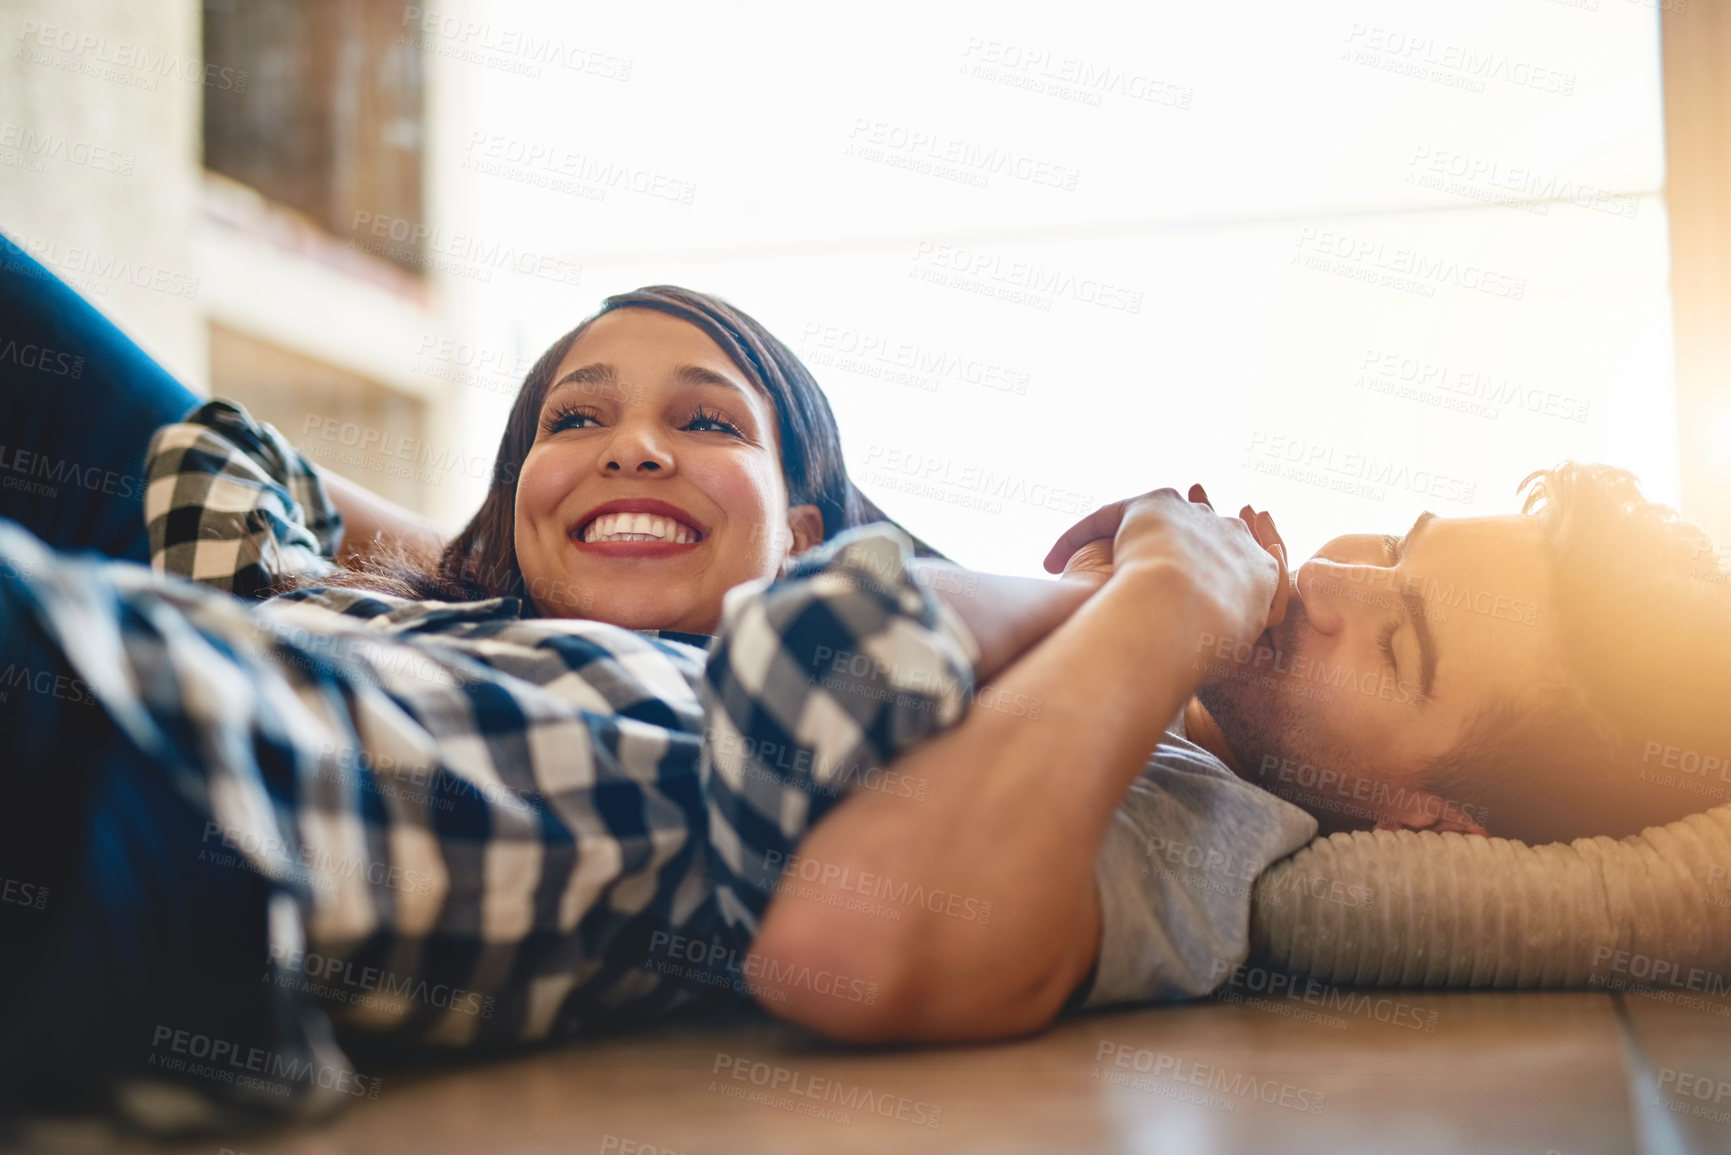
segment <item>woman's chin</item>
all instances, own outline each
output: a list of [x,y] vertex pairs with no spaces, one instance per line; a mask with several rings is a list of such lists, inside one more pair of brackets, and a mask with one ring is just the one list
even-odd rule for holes
[[653,599],[636,596],[628,599],[597,599],[595,604],[582,613],[570,615],[634,630],[654,630],[693,633],[713,633],[719,613],[706,615],[682,598]]

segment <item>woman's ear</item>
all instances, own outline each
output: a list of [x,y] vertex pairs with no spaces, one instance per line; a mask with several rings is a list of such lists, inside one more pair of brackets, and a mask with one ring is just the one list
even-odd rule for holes
[[789,507],[788,522],[790,546],[787,557],[797,556],[823,541],[823,520],[819,508],[812,503]]

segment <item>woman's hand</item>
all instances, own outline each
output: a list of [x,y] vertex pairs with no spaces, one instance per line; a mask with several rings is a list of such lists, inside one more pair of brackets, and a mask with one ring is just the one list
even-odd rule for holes
[[1114,569],[1113,540],[1108,536],[1083,543],[1065,561],[1060,579],[1081,585],[1091,590],[1097,590],[1109,579]]
[[[1240,510],[1239,518],[1250,530],[1255,539],[1276,561],[1280,568],[1278,583],[1267,624],[1269,629],[1283,622],[1291,591],[1291,585],[1286,548],[1270,515],[1247,505]],[[1113,540],[1108,537],[1100,537],[1082,544],[1064,561],[1061,578],[1075,581],[1092,589],[1098,589],[1113,572]],[[1199,486],[1194,486],[1192,500],[1199,498],[1207,505],[1206,495]]]
[[[1080,563],[1082,569],[1097,571],[1103,562],[1113,570],[1143,567],[1166,568],[1182,575],[1197,598],[1198,627],[1219,638],[1252,640],[1283,619],[1289,592],[1283,546],[1268,516],[1249,509],[1239,519],[1216,516],[1201,486],[1192,486],[1188,502],[1168,488],[1104,506],[1064,533],[1044,562],[1050,573],[1062,568],[1067,573],[1076,554],[1086,548],[1094,551]],[[1110,559],[1105,559],[1095,541],[1111,537]]]

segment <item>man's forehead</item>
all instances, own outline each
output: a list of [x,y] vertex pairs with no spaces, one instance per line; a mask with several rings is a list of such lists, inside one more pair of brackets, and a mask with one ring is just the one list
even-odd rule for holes
[[1402,591],[1418,596],[1437,645],[1439,676],[1448,696],[1504,692],[1515,686],[1529,686],[1546,671],[1551,638],[1550,586],[1541,527],[1536,518],[1520,515],[1456,518],[1439,516],[1428,520],[1410,542],[1401,566]]
[[[1499,558],[1511,567],[1539,567],[1543,561],[1543,532],[1539,519],[1528,515],[1512,514],[1487,516],[1457,517],[1439,515],[1423,518],[1414,539],[1415,548],[1429,554],[1463,551],[1470,558]],[[1427,563],[1435,559],[1426,556]]]

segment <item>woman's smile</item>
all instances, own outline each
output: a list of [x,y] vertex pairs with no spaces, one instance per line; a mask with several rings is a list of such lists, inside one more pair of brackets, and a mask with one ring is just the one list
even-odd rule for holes
[[598,557],[661,559],[693,552],[707,536],[707,531],[696,518],[669,502],[644,498],[628,498],[608,501],[585,514],[568,532],[569,541],[581,552]]
[[632,628],[714,632],[726,591],[747,581],[774,577],[787,556],[822,539],[822,516],[812,504],[790,505],[780,454],[777,407],[768,390],[695,323],[651,308],[625,307],[588,322],[564,353],[540,402],[535,436],[518,475],[514,510],[516,559],[539,612],[549,616],[583,616]]

